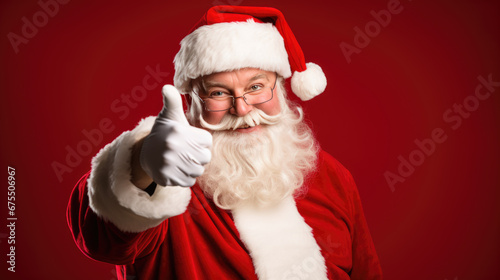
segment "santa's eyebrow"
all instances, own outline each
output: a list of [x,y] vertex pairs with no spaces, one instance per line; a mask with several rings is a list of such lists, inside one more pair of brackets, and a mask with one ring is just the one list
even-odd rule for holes
[[216,87],[226,88],[227,87],[223,84],[215,81],[208,81],[202,80],[202,83],[203,87],[205,90],[209,88]]
[[250,82],[260,79],[264,78],[269,81],[269,79],[267,75],[263,73],[262,73],[260,74],[259,74],[251,78],[249,81]]

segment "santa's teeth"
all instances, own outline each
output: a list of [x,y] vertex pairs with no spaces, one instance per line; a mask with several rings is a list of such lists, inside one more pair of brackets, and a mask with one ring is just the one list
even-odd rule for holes
[[235,129],[246,129],[251,127],[253,126],[248,125],[244,125],[242,126],[232,128]]

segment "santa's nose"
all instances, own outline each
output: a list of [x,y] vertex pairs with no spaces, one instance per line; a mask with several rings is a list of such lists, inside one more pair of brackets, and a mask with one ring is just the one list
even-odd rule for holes
[[253,107],[252,105],[248,105],[244,99],[246,97],[242,96],[238,96],[240,97],[235,97],[233,106],[230,110],[230,113],[240,117],[247,115],[252,109]]

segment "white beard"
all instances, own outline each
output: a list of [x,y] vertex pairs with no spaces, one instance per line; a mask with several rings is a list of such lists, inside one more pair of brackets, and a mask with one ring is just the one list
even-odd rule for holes
[[[209,125],[200,117],[201,126],[213,131],[212,159],[206,167],[204,174],[198,178],[200,186],[207,196],[212,198],[216,205],[224,209],[231,209],[245,202],[257,203],[263,206],[279,202],[288,196],[300,194],[303,190],[302,186],[305,178],[316,166],[318,146],[310,129],[302,120],[302,111],[298,109],[298,113],[294,113],[287,107],[277,116],[269,116],[255,108],[247,116],[240,118],[228,114],[219,125]],[[241,133],[231,130],[246,124],[252,126],[256,124],[261,124],[261,129],[255,132],[247,133]]]

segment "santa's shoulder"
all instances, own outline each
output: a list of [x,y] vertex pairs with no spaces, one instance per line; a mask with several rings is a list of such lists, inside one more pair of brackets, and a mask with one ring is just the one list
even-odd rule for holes
[[335,158],[324,150],[320,150],[318,156],[318,162],[317,173],[325,173],[330,176],[339,179],[337,180],[349,181],[349,183],[353,183],[353,178],[351,174],[347,168],[343,165]]
[[335,158],[324,150],[320,150],[318,155],[317,168],[309,177],[306,182],[306,184],[308,191],[308,195],[322,194],[320,196],[326,196],[336,200],[340,198],[346,198],[351,196],[353,191],[357,191],[354,180],[349,170],[345,167]]

